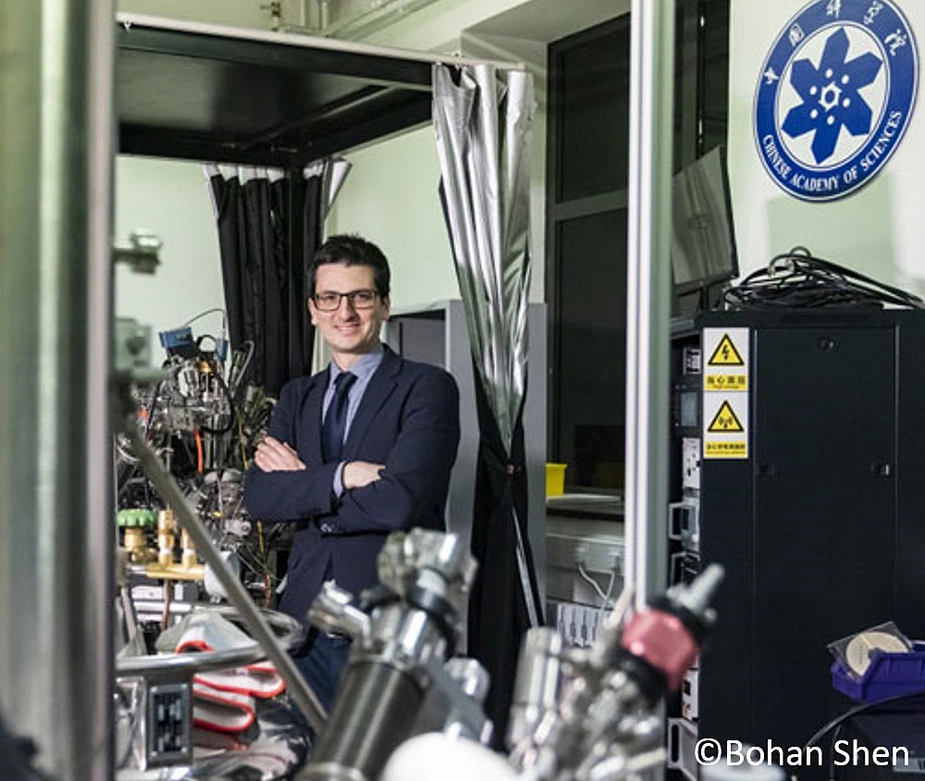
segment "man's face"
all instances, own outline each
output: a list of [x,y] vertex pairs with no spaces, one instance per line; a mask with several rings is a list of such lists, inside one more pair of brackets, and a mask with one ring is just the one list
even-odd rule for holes
[[[334,311],[324,311],[317,306],[315,300],[310,299],[308,303],[312,324],[320,329],[335,358],[342,357],[337,363],[345,369],[344,363],[351,363],[349,356],[357,356],[370,352],[378,343],[381,324],[389,318],[389,300],[376,295],[370,308],[358,308],[348,297],[342,296]],[[319,266],[316,271],[315,292],[316,297],[334,293],[342,294],[376,290],[374,270],[368,266],[335,263]]]

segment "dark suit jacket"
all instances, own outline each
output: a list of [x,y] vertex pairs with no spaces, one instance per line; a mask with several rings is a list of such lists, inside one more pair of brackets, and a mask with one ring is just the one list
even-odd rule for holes
[[355,595],[379,582],[375,561],[388,533],[418,526],[442,531],[450,472],[456,456],[460,433],[458,388],[452,376],[438,367],[404,360],[386,347],[382,362],[370,380],[351,425],[343,450],[343,461],[359,460],[385,464],[381,479],[364,487],[345,491],[339,500],[332,494],[336,463],[322,464],[321,447],[322,401],[329,379],[328,369],[311,377],[292,380],[283,387],[267,433],[295,448],[307,470],[265,473],[252,463],[246,477],[244,502],[253,517],[266,521],[306,521],[295,534],[288,566],[288,581],[279,607],[302,621],[325,579],[331,578]]

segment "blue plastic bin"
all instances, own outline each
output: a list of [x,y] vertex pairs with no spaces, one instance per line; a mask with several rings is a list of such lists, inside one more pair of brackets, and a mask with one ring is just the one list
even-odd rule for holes
[[858,702],[869,703],[896,696],[918,692],[925,692],[925,642],[913,642],[913,651],[906,653],[876,653],[871,659],[870,665],[860,678],[853,676],[838,659],[831,667],[833,685],[835,689]]

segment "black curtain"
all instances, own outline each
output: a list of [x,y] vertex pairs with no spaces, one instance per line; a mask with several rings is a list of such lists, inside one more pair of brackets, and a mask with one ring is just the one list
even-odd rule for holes
[[[476,369],[474,374],[480,437],[476,477],[470,550],[480,566],[470,594],[468,620],[468,654],[480,661],[490,675],[491,684],[485,703],[485,711],[495,726],[494,747],[502,750],[512,701],[514,680],[522,638],[531,625],[524,598],[533,598],[537,616],[544,613],[536,595],[538,591],[528,534],[528,494],[522,404],[515,423],[511,452],[507,453],[485,393],[482,379]],[[518,548],[524,551],[530,583],[528,591],[523,588],[517,558]],[[518,546],[517,527],[525,544]]]
[[216,210],[230,340],[233,349],[244,349],[252,341],[255,349],[245,382],[263,386],[269,394],[276,395],[287,380],[311,372],[313,330],[307,308],[308,284],[304,269],[321,241],[323,217],[323,178],[322,174],[306,177],[297,169],[273,181],[263,175],[242,182],[238,176],[211,175],[210,179]]

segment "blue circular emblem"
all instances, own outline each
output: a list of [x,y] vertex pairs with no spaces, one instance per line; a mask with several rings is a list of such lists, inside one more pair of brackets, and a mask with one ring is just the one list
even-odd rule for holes
[[798,198],[817,202],[841,198],[871,181],[898,147],[911,117],[916,97],[918,66],[916,44],[907,21],[893,0],[816,0],[803,8],[788,24],[775,41],[762,69],[754,103],[756,145],[765,168],[779,186]]

